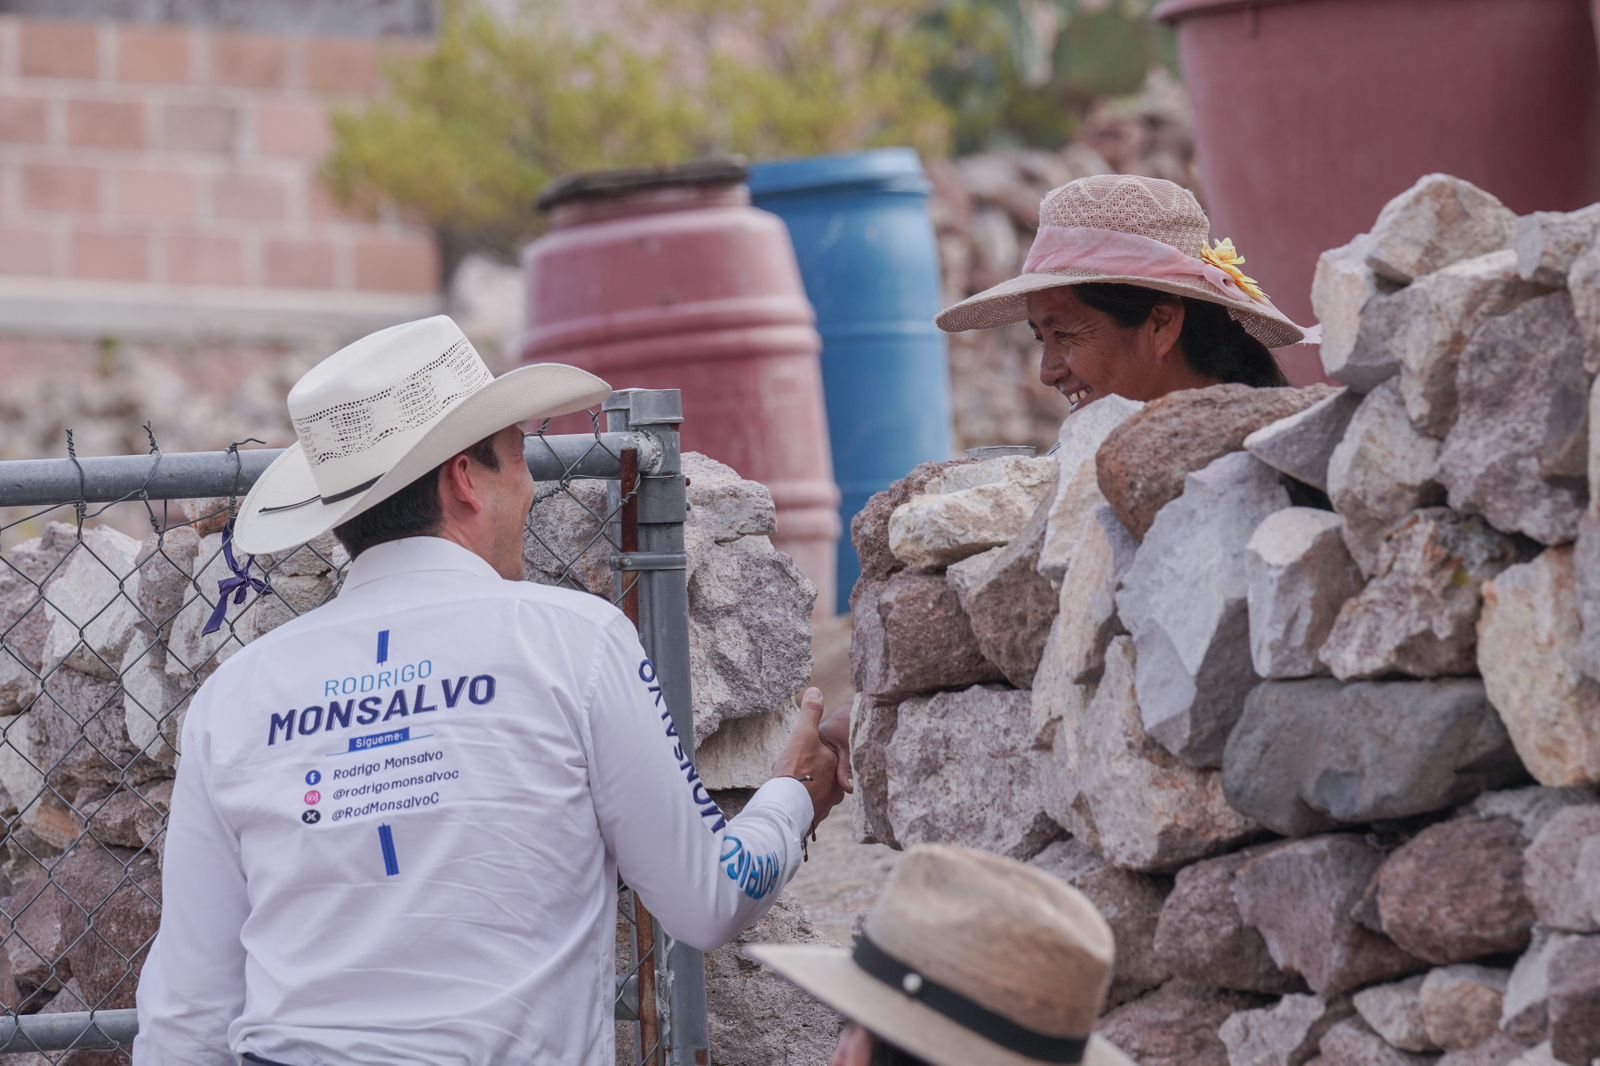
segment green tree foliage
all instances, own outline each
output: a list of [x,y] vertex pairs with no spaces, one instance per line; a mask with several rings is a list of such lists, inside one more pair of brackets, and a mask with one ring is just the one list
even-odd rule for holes
[[[712,141],[720,148],[758,159],[840,153],[884,145],[908,145],[933,155],[948,150],[949,112],[932,91],[930,50],[918,27],[930,0],[643,0],[639,12],[651,12],[659,28],[676,27],[694,41],[710,42],[704,57],[704,79],[700,92]],[[677,63],[691,69],[700,57],[677,49]]]
[[332,188],[343,203],[370,210],[389,202],[441,232],[452,249],[487,247],[510,253],[541,229],[535,198],[552,179],[583,170],[675,163],[720,152],[766,158],[848,151],[880,144],[907,144],[935,154],[948,146],[949,114],[931,89],[927,48],[919,47],[912,31],[928,0],[656,0],[641,5],[627,34],[578,34],[562,22],[550,0],[530,0],[515,19],[501,19],[474,0],[448,0],[435,50],[418,60],[390,64],[385,98],[334,116],[335,148],[324,169]]
[[1148,20],[1155,0],[937,0],[918,28],[930,46],[931,79],[937,93],[954,111],[954,145],[959,153],[1011,146],[1057,148],[1070,140],[1077,125],[1097,99],[1137,92],[1150,69],[1158,64],[1176,70],[1176,59],[1170,32]]
[[324,169],[333,192],[346,205],[370,209],[389,201],[458,242],[511,252],[538,225],[534,204],[539,192],[555,178],[579,170],[679,161],[698,151],[701,121],[693,102],[676,90],[664,60],[627,49],[606,34],[580,39],[557,23],[546,6],[529,7],[524,18],[505,22],[475,3],[449,2],[435,49],[419,60],[393,60],[387,68],[388,96],[359,108],[334,114],[335,147]]

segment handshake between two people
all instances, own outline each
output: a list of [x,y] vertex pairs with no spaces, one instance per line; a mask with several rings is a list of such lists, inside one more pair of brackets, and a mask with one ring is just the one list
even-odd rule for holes
[[784,748],[773,765],[773,777],[792,777],[798,779],[808,791],[814,807],[813,831],[853,788],[849,751],[850,709],[848,704],[825,716],[823,696],[819,689],[807,688],[802,696],[800,717]]

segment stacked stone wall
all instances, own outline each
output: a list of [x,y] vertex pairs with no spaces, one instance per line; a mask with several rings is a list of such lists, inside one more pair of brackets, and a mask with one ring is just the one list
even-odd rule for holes
[[1596,371],[1600,369],[1600,209],[1519,218],[1476,187],[1434,174],[1390,203],[1369,233],[1323,256],[1314,290],[1332,386],[1256,390],[1227,384],[1139,403],[1108,396],[1065,419],[1055,455],[926,465],[870,503],[852,528],[864,571],[853,601],[856,704],[851,755],[862,794],[856,835],[902,848],[934,840],[977,847],[1030,862],[1080,887],[1107,913],[1119,945],[1103,1032],[1143,1064],[1588,1064],[1600,1054],[1600,509]]

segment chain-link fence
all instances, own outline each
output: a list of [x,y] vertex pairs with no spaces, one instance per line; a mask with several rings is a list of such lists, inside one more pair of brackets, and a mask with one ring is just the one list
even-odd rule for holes
[[[190,698],[221,662],[250,641],[335,595],[349,560],[330,535],[276,556],[243,557],[232,548],[230,523],[238,502],[276,453],[234,445],[224,452],[165,456],[152,432],[148,456],[77,458],[69,437],[67,458],[0,463],[0,790],[6,832],[0,867],[0,1053],[29,1055],[33,1063],[126,1063],[136,1026],[134,998],[138,975],[160,918],[160,869],[182,717]],[[607,596],[638,625],[686,744],[692,736],[682,525],[687,509],[677,441],[681,408],[676,391],[613,393],[588,434],[529,434],[525,452],[538,487],[525,541],[529,579]],[[703,962],[697,954],[669,942],[631,892],[618,895],[616,1019],[619,1063],[707,1062]]]

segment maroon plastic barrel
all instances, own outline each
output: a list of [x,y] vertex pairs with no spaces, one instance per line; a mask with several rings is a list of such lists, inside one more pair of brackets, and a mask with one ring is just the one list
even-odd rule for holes
[[554,185],[540,202],[551,213],[552,230],[523,252],[528,325],[520,346],[523,362],[560,361],[583,367],[620,387],[680,388],[685,410],[683,448],[704,453],[769,486],[778,512],[775,545],[791,556],[819,589],[818,616],[833,614],[840,497],[833,479],[819,361],[820,341],[787,230],[778,217],[751,207],[742,166],[697,164],[675,169],[585,175]]
[[1600,199],[1600,72],[1588,0],[1167,0],[1154,17],[1176,24],[1181,65],[1193,105],[1199,167],[1214,234],[1232,237],[1277,306],[1299,322],[1311,320],[1310,285],[1318,255],[1369,228],[1384,204],[1428,172],[1446,172],[1487,188],[1516,212],[1575,209]]

